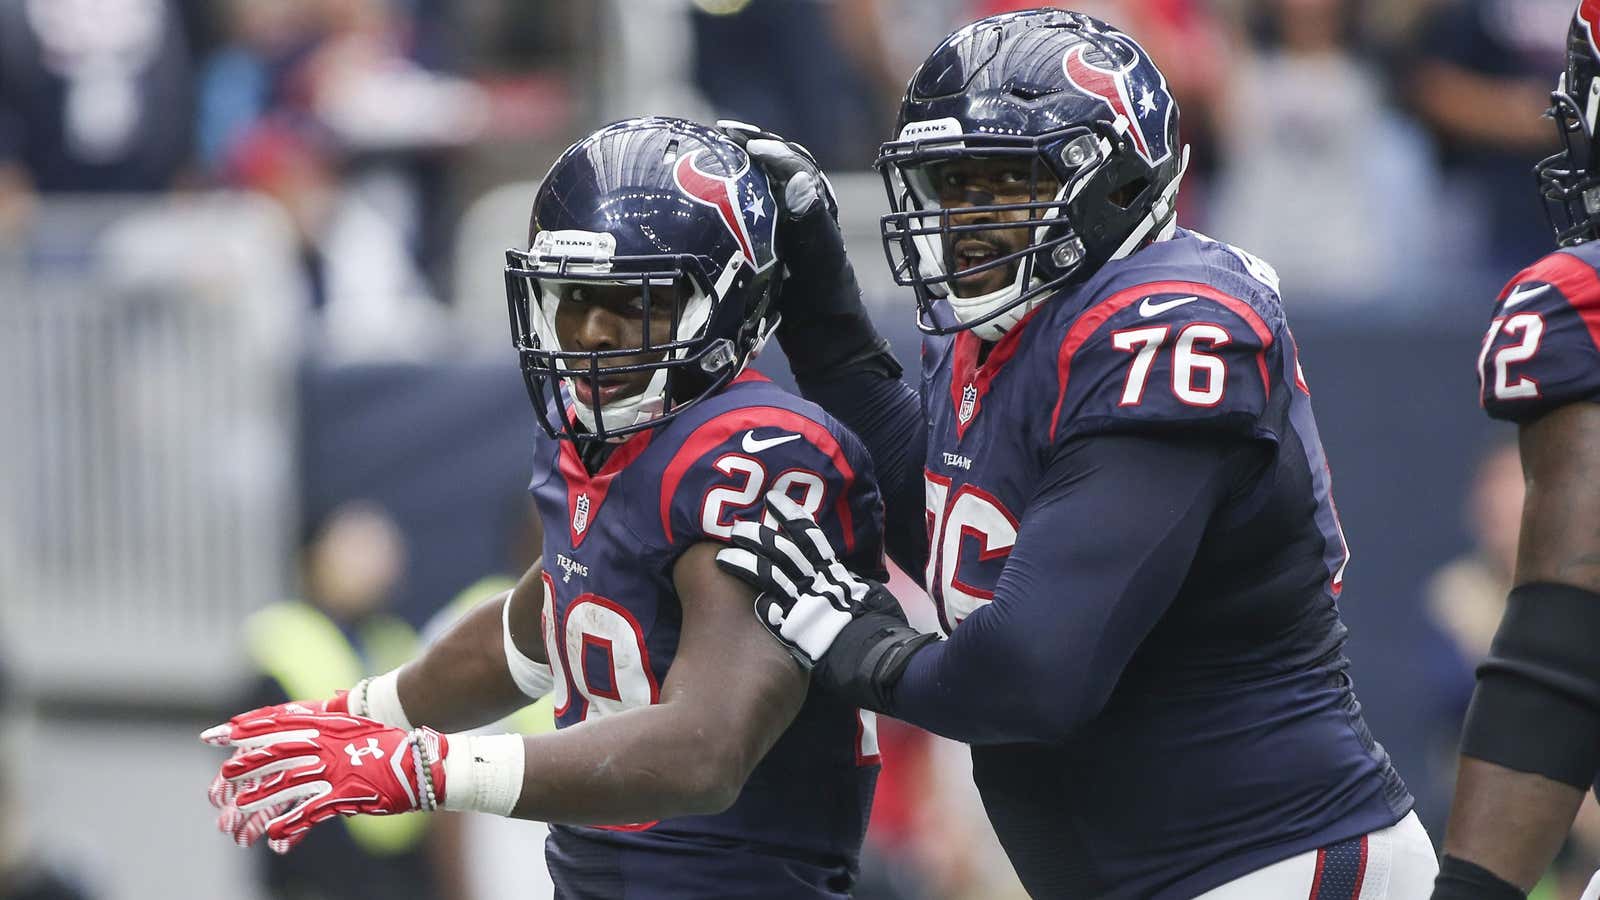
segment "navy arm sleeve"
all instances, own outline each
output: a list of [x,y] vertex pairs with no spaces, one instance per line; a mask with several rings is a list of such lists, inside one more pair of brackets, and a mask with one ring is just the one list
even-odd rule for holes
[[966,618],[949,639],[917,651],[892,693],[889,714],[940,735],[971,744],[1061,741],[1100,712],[1132,655],[1177,595],[1213,514],[1240,480],[1259,463],[1262,445],[1227,437],[1180,439],[1113,435],[1074,439],[1060,444],[1025,512],[1018,539],[999,578],[993,599]]
[[796,377],[803,397],[817,404],[858,436],[872,459],[885,509],[885,547],[890,558],[914,577],[926,567],[928,544],[922,471],[926,453],[927,428],[917,391],[897,377],[875,371],[859,370],[839,378]]

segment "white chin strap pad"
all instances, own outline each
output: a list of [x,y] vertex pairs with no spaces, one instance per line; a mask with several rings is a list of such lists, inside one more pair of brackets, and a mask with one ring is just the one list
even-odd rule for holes
[[653,373],[650,381],[639,394],[602,405],[598,409],[569,395],[576,417],[587,431],[596,432],[602,419],[607,430],[613,432],[656,418],[662,414],[665,404],[666,369],[660,369]]
[[[946,298],[957,320],[964,323],[982,317],[995,309],[1013,301],[1022,294],[1023,286],[1019,283],[1023,266],[1019,264],[1018,279],[1000,289],[977,297],[963,298],[952,294]],[[1035,300],[1028,303],[1018,304],[985,323],[971,328],[975,335],[986,341],[995,341],[1009,331],[1033,305]]]

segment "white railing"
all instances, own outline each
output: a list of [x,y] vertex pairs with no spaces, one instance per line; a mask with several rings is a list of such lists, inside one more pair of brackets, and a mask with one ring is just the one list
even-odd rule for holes
[[41,206],[26,235],[0,249],[0,606],[0,648],[25,681],[52,693],[201,700],[231,689],[242,669],[235,652],[242,616],[286,591],[294,509],[292,385],[300,300],[291,232],[275,210],[249,197],[214,195],[180,200],[60,200]]

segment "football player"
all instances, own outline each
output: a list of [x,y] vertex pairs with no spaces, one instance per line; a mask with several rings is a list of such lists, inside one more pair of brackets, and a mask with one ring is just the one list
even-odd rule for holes
[[[1565,149],[1537,165],[1538,183],[1560,248],[1519,273],[1498,295],[1479,358],[1480,402],[1491,417],[1517,423],[1527,488],[1513,589],[1488,657],[1478,670],[1478,682],[1463,730],[1460,765],[1435,898],[1522,898],[1540,878],[1564,841],[1586,789],[1600,771],[1600,525],[1600,263],[1600,157],[1595,139],[1600,110],[1600,0],[1582,0],[1569,29],[1567,62],[1549,109]],[[1600,877],[1585,896],[1600,897]]]
[[[516,347],[541,427],[531,488],[546,528],[542,558],[511,591],[479,606],[423,656],[330,701],[289,704],[244,713],[203,736],[236,749],[213,789],[225,828],[246,844],[264,835],[280,853],[329,816],[436,809],[471,810],[555,822],[545,851],[559,898],[844,897],[851,891],[877,769],[874,724],[843,698],[809,690],[805,671],[749,617],[754,593],[715,566],[714,553],[739,519],[760,512],[762,494],[776,490],[812,513],[855,565],[881,572],[881,510],[868,459],[858,440],[811,404],[784,392],[747,366],[776,321],[775,202],[766,176],[740,147],[712,129],[677,119],[644,118],[609,125],[567,149],[546,176],[533,206],[528,249],[507,251],[506,280]],[[552,734],[481,736],[443,734],[492,720],[551,691],[559,730]]]
[[[772,136],[729,125],[785,188],[781,249],[795,278],[778,333],[804,392],[858,432],[873,456],[887,505],[890,556],[926,579],[943,634],[921,634],[883,613],[882,586],[836,559],[831,543],[792,502],[772,497],[773,524],[741,523],[719,561],[758,587],[760,620],[815,665],[812,679],[856,703],[972,745],[973,773],[992,822],[1024,885],[1036,898],[1426,898],[1437,864],[1406,787],[1364,722],[1352,685],[1337,606],[1347,559],[1309,396],[1271,267],[1246,252],[1175,226],[1174,206],[1186,156],[1177,139],[1178,109],[1156,65],[1126,33],[1074,11],[1038,10],[984,18],[945,39],[910,80],[895,136],[878,156],[892,206],[882,234],[896,280],[914,294],[924,339],[920,396],[901,382],[865,314],[825,207],[826,184],[803,153]],[[835,621],[839,631],[821,655],[810,622]]]

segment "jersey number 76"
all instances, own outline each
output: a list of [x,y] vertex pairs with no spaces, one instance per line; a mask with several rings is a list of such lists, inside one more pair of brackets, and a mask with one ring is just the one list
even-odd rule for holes
[[1017,540],[1019,523],[994,496],[971,484],[964,484],[951,495],[952,480],[925,470],[926,517],[930,544],[924,585],[935,603],[941,626],[947,634],[980,606],[993,599],[993,591],[963,581],[960,570],[963,539],[974,539],[978,546],[978,562],[1006,557]]
[[[1182,327],[1173,343],[1171,366],[1171,390],[1176,398],[1187,405],[1199,407],[1213,407],[1222,401],[1228,369],[1223,358],[1204,352],[1232,343],[1232,337],[1222,326],[1212,323],[1194,322]],[[1110,335],[1114,349],[1134,354],[1119,403],[1123,407],[1140,405],[1143,401],[1148,379],[1158,355],[1167,345],[1171,327],[1164,324],[1119,330]]]

